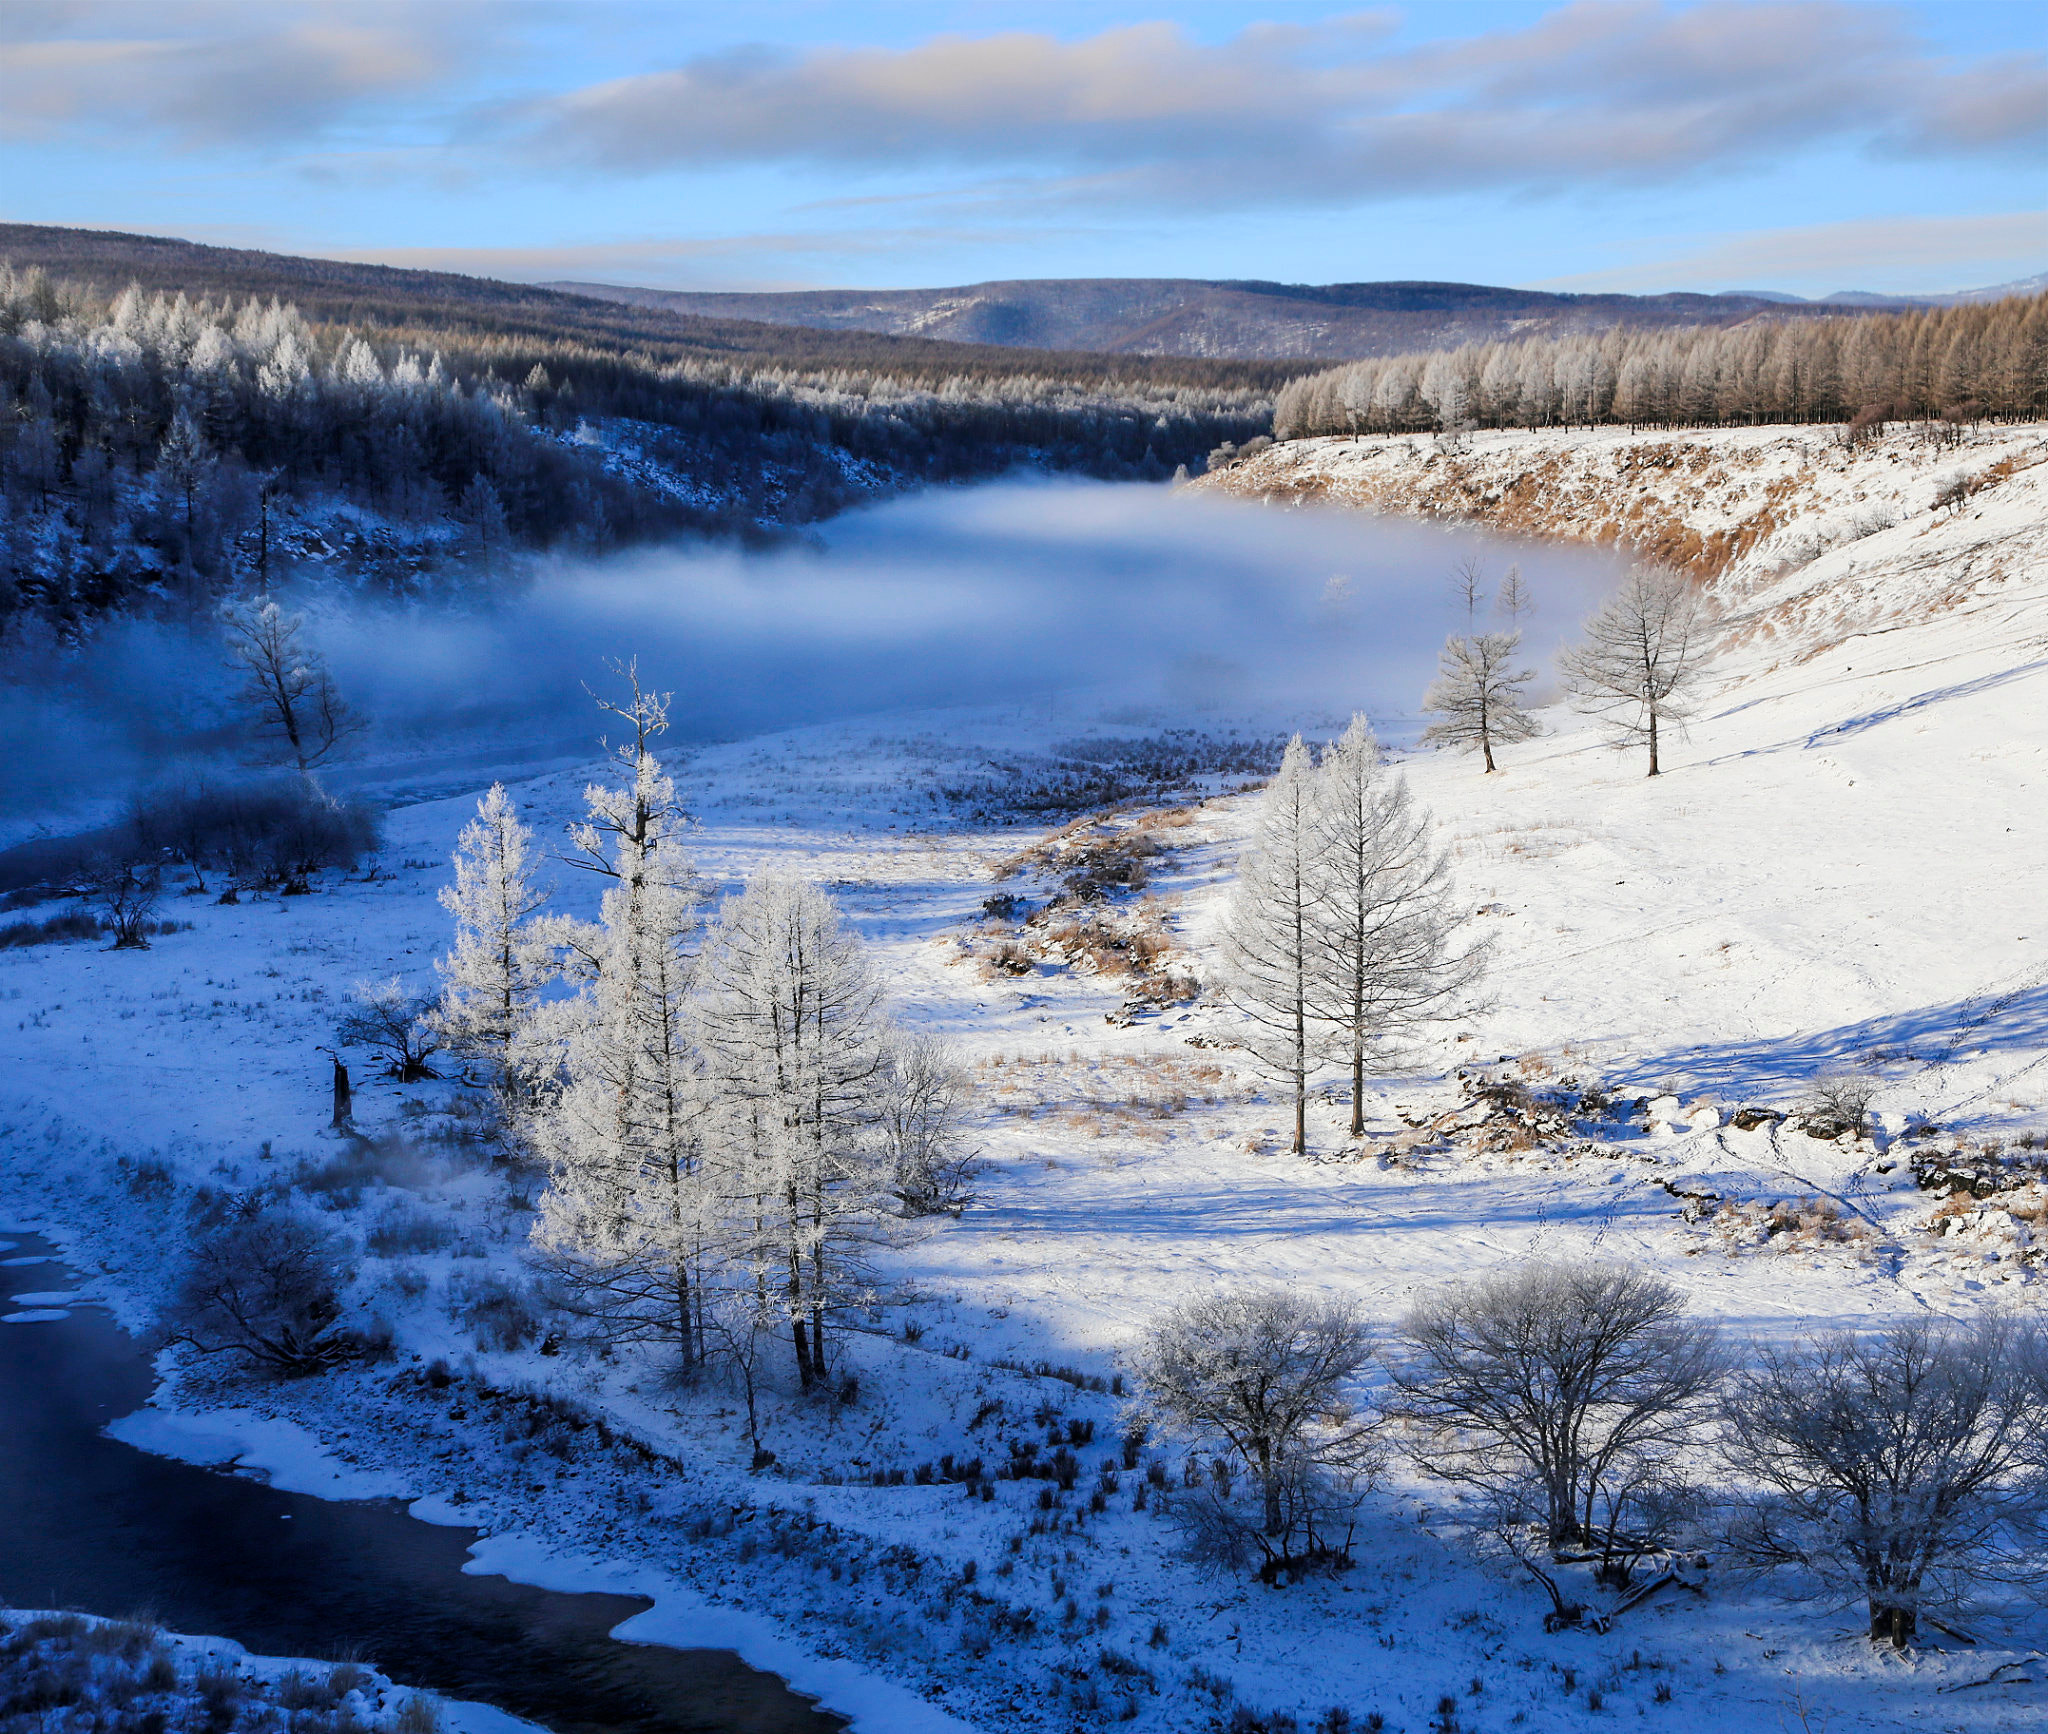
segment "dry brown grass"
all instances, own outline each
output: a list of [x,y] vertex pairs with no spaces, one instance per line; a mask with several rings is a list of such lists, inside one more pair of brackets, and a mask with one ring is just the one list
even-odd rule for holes
[[1195,1106],[1218,1106],[1244,1097],[1245,1090],[1218,1061],[1169,1053],[1120,1054],[1088,1057],[1074,1052],[992,1057],[977,1065],[977,1090],[1001,1116],[1048,1122],[1095,1139],[1121,1135],[1158,1143],[1170,1135],[1170,1123]]
[[1704,1225],[1717,1236],[1730,1256],[1769,1250],[1776,1253],[1813,1252],[1832,1246],[1866,1251],[1878,1238],[1869,1223],[1824,1197],[1810,1196],[1765,1202],[1723,1202]]

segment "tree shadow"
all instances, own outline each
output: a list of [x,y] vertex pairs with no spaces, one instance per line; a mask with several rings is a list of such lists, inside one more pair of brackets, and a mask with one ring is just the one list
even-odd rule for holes
[[1647,1056],[1627,1069],[1635,1083],[1681,1077],[1695,1090],[1751,1101],[1801,1087],[1822,1072],[1879,1066],[1889,1062],[1940,1066],[1968,1053],[2048,1049],[2048,983],[2036,983],[1786,1037],[1680,1049]]

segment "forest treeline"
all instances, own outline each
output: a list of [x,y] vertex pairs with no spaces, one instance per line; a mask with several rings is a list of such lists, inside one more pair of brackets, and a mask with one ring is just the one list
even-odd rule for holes
[[597,550],[651,537],[801,524],[908,485],[990,476],[1020,464],[1116,479],[1163,479],[1225,440],[1266,428],[1272,398],[1262,386],[985,370],[945,375],[805,368],[700,352],[667,359],[595,340],[427,321],[356,328],[310,318],[292,301],[128,287],[110,295],[0,263],[0,627],[34,616],[64,631],[97,614],[133,607],[196,608],[307,564],[391,591],[466,584],[501,547]]
[[1274,432],[1279,439],[1367,433],[1605,424],[1694,426],[1988,417],[2022,419],[2048,414],[2048,295],[1842,319],[1760,320],[1732,328],[1698,326],[1661,330],[1619,327],[1601,334],[1487,343],[1364,360],[1291,381],[1277,395]]

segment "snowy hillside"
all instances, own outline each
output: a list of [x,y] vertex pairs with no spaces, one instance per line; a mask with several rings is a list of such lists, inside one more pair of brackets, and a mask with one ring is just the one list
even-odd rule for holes
[[[2039,1616],[1987,1617],[1975,1645],[1879,1656],[1849,1613],[1732,1580],[1653,1599],[1607,1632],[1545,1632],[1537,1586],[1479,1553],[1449,1491],[1397,1459],[1361,1519],[1353,1570],[1276,1589],[1188,1563],[1155,1506],[1188,1461],[1172,1439],[1129,1431],[1128,1351],[1161,1311],[1224,1280],[1271,1279],[1396,1320],[1421,1290],[1531,1252],[1616,1258],[1661,1271],[1747,1350],[1821,1326],[2043,1303],[2048,1261],[2048,430],[2005,428],[1938,450],[1898,433],[1849,451],[1815,428],[1632,437],[1614,430],[1284,444],[1195,485],[1255,497],[1469,517],[1511,533],[1638,543],[1710,579],[1726,637],[1697,720],[1654,782],[1568,711],[1484,778],[1468,757],[1401,755],[1410,784],[1444,829],[1461,895],[1495,945],[1488,1004],[1438,1032],[1411,1075],[1379,1080],[1354,1143],[1344,1102],[1317,1097],[1306,1158],[1287,1154],[1287,1100],[1247,1068],[1230,1013],[1210,997],[1219,911],[1257,802],[1232,775],[1062,829],[964,820],[942,791],[1074,734],[1073,719],[963,709],[828,725],[702,750],[678,766],[698,872],[720,889],[778,862],[829,888],[874,949],[904,1021],[945,1034],[973,1068],[982,1174],[970,1209],[908,1228],[881,1257],[888,1300],[849,1347],[859,1395],[837,1407],[770,1392],[762,1428],[777,1461],[755,1474],[731,1390],[675,1387],[650,1353],[555,1354],[521,1265],[535,1180],[482,1158],[459,1085],[374,1083],[359,1095],[360,1141],[323,1132],[336,1004],[354,980],[397,973],[424,990],[449,932],[435,895],[473,796],[397,809],[378,876],[328,879],[313,896],[167,905],[191,925],[134,954],[64,944],[0,951],[0,1218],[51,1232],[123,1317],[143,1321],[168,1280],[170,1232],[187,1190],[292,1179],[365,1246],[356,1313],[390,1326],[390,1360],[289,1385],[235,1386],[173,1359],[158,1415],[122,1425],[173,1451],[181,1428],[275,1444],[281,1418],[327,1442],[339,1470],[491,1531],[480,1567],[660,1595],[627,1636],[737,1646],[873,1730],[1194,1729],[1584,1729],[1595,1711],[1703,1734],[1773,1727],[2024,1729],[2048,1712],[2039,1680],[1949,1693],[2042,1644]],[[1817,1074],[1850,1068],[1877,1079],[1872,1135],[1820,1137],[1787,1118]],[[582,814],[580,771],[511,791],[544,840]],[[1062,883],[1139,858],[1143,891],[1047,907]],[[557,904],[590,915],[595,889],[570,882]]]

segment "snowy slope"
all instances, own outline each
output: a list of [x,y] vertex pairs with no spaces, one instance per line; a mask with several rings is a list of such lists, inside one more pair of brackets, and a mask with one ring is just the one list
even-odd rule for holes
[[[830,887],[875,946],[907,1019],[945,1031],[978,1069],[988,1165],[977,1205],[889,1254],[896,1301],[851,1348],[861,1401],[821,1418],[778,1396],[767,1427],[779,1466],[751,1478],[728,1392],[675,1392],[651,1365],[483,1349],[451,1312],[487,1269],[515,1281],[528,1192],[451,1140],[442,1088],[374,1086],[362,1119],[413,1130],[412,1156],[353,1189],[325,1135],[324,1041],[349,981],[396,971],[425,986],[447,928],[433,897],[469,797],[394,812],[385,877],[284,901],[181,905],[196,925],[135,956],[64,947],[0,953],[1,1208],[72,1246],[106,1300],[139,1317],[163,1275],[164,1207],[136,1198],[117,1163],[162,1159],[184,1184],[244,1185],[303,1164],[354,1226],[426,1219],[447,1230],[438,1246],[370,1261],[363,1299],[396,1328],[397,1365],[288,1389],[222,1391],[179,1371],[161,1402],[295,1419],[380,1476],[576,1574],[670,1573],[680,1608],[730,1602],[780,1615],[805,1652],[904,1686],[983,1729],[1213,1725],[1233,1700],[1313,1721],[1333,1704],[1417,1730],[1449,1693],[1468,1727],[1584,1728],[1589,1699],[1697,1731],[1772,1727],[1824,1702],[1831,1728],[2023,1729],[2048,1713],[2039,1685],[1936,1694],[2042,1642],[2040,1626],[1990,1624],[1977,1651],[1875,1658],[1845,1616],[1733,1583],[1643,1609],[1608,1636],[1542,1633],[1537,1592],[1470,1559],[1442,1490],[1399,1470],[1372,1508],[1353,1573],[1280,1591],[1200,1575],[1132,1496],[1151,1460],[1176,1473],[1180,1454],[1152,1440],[1096,1515],[1085,1508],[1125,1413],[1106,1383],[1145,1321],[1209,1282],[1254,1277],[1352,1297],[1392,1319],[1419,1288],[1531,1250],[1626,1257],[1668,1273],[1743,1343],[1911,1312],[2041,1305],[2048,1265],[2025,1221],[2003,1206],[1947,1213],[1910,1179],[1912,1155],[2048,1130],[2048,475],[2038,428],[1935,457],[1908,446],[1837,458],[1812,430],[1725,435],[1724,491],[1779,478],[1777,520],[1715,574],[1729,637],[1701,716],[1654,783],[1568,713],[1487,779],[1465,758],[1404,759],[1497,948],[1489,1006],[1445,1031],[1414,1077],[1383,1081],[1363,1145],[1346,1147],[1339,1104],[1318,1108],[1308,1160],[1285,1155],[1284,1106],[1238,1064],[1225,1014],[1201,1003],[1133,1010],[1129,983],[1089,958],[1003,974],[979,907],[998,888],[1042,896],[1044,871],[996,876],[1037,834],[945,823],[927,793],[957,766],[1074,731],[1027,715],[960,711],[818,727],[702,751],[680,769],[700,870],[722,885],[783,860]],[[1153,915],[1199,975],[1252,804],[1240,795],[1163,822]],[[1518,1150],[1469,1115],[1441,1135],[1427,1124],[1464,1103],[1455,1068],[1503,1061],[1536,1086],[1572,1075],[1647,1106]],[[1093,1427],[1078,1493],[1044,1512],[1037,1481],[1000,1482],[990,1504],[943,1485],[867,1486],[874,1471],[1004,1452],[1051,1425]],[[1774,1123],[1738,1130],[1733,1109],[1791,1104],[1816,1072],[1851,1064],[1881,1076],[1876,1139],[1827,1143]],[[1606,510],[1683,522],[1703,539],[1756,522],[1733,493],[1634,500],[1609,434],[1544,436],[1610,477]],[[546,1389],[604,1415],[669,1461],[583,1448],[533,1451],[530,1391]],[[558,773],[515,791],[544,835],[576,816],[583,773]],[[2011,471],[1937,518],[1934,483],[2011,459]],[[863,1691],[851,1672],[809,1687],[853,1708]],[[1351,484],[1330,441],[1324,496]],[[1856,512],[1897,520],[1846,540]],[[910,1726],[877,1707],[863,1727]]]

